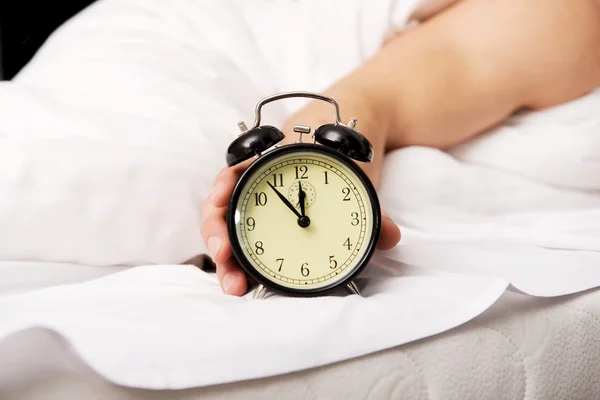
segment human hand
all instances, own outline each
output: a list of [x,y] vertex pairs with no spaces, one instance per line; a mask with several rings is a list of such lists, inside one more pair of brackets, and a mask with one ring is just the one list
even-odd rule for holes
[[[225,217],[228,203],[234,187],[244,170],[250,165],[253,160],[248,160],[238,165],[222,169],[216,177],[212,194],[204,201],[203,210],[201,232],[205,244],[216,267],[217,276],[224,293],[240,297],[248,291],[248,279],[233,256],[231,244],[228,237]],[[361,133],[365,134],[373,144],[375,151],[375,158],[374,163],[360,164],[376,186],[378,180],[385,143],[384,131],[380,129],[380,121],[375,118],[376,114],[371,110],[372,104],[363,94],[359,94],[356,86],[348,85],[348,82],[341,82],[326,93],[337,100],[342,110],[349,114],[343,115],[345,121],[350,114],[361,119],[358,124],[365,127],[365,132],[358,128]],[[282,143],[292,143],[297,139],[297,135],[292,133],[294,123],[312,126],[313,128],[332,121],[333,113],[331,106],[323,102],[311,102],[288,120],[284,126],[284,131],[288,134]],[[400,239],[400,231],[396,224],[384,213],[382,213],[382,232],[378,245],[378,249],[387,250],[397,245]],[[317,103],[323,103],[324,107]]]
[[[225,216],[228,202],[234,187],[241,174],[250,163],[246,162],[237,166],[226,168],[220,171],[216,178],[213,192],[203,203],[203,217],[201,231],[203,239],[213,261],[216,265],[217,276],[224,293],[236,296],[240,296],[246,293],[248,286],[247,278],[234,257],[232,251],[227,232]],[[378,245],[378,249],[386,250],[394,247],[400,241],[400,231],[396,224],[386,214],[382,212],[382,232]]]

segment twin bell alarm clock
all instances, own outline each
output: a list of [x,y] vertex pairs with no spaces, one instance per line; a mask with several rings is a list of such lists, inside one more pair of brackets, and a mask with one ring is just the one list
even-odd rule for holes
[[[339,106],[333,98],[310,92],[287,92],[263,98],[256,106],[254,124],[249,130],[243,121],[238,123],[241,133],[228,147],[226,158],[227,166],[233,166],[250,159],[255,158],[241,176],[232,193],[226,215],[228,233],[234,256],[245,273],[258,284],[253,298],[264,298],[269,291],[291,296],[317,296],[329,294],[339,289],[344,289],[352,294],[361,295],[354,280],[367,264],[374,252],[381,233],[381,214],[377,194],[372,183],[356,162],[372,162],[373,148],[369,141],[355,129],[356,119],[351,119],[347,126],[341,122]],[[294,125],[294,131],[300,135],[295,143],[278,145],[284,138],[283,132],[274,126],[261,125],[261,108],[268,103],[290,97],[306,97],[324,101],[333,105],[335,122],[320,126],[313,130],[310,126]],[[308,143],[301,139],[312,131],[312,141]]]

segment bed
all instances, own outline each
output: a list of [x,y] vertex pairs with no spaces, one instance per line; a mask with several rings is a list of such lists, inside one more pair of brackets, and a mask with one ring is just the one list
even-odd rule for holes
[[[370,2],[366,0],[277,2],[218,2],[139,0],[100,0],[60,28],[13,81],[0,83],[0,313],[0,399],[73,398],[220,398],[471,399],[594,399],[600,397],[600,243],[599,91],[546,112],[515,116],[480,139],[447,152],[411,147],[389,154],[384,169],[381,202],[403,229],[402,245],[376,259],[365,299],[319,299],[301,304],[276,298],[263,307],[319,308],[322,313],[302,332],[306,338],[337,330],[346,341],[329,338],[318,345],[296,334],[297,350],[287,352],[284,342],[267,352],[238,340],[234,342],[245,356],[228,360],[216,322],[229,312],[242,319],[259,308],[249,301],[222,298],[213,275],[186,261],[206,253],[199,232],[202,201],[210,192],[214,175],[224,164],[224,150],[237,133],[237,120],[251,121],[257,99],[275,92],[296,89],[319,91],[374,53],[390,29],[402,29],[417,0]],[[176,324],[165,332],[182,336],[151,336],[153,319],[186,317],[176,313],[180,308],[205,319]],[[290,103],[270,107],[267,118],[276,125],[303,103]],[[236,327],[246,335],[259,335],[269,319]],[[152,315],[145,307],[145,300],[174,305]],[[222,314],[196,313],[210,303]],[[288,29],[308,22],[312,25],[305,31]],[[342,22],[332,30],[329,22],[333,17]],[[532,150],[527,158],[516,150],[525,148]],[[338,318],[334,310],[353,310]],[[343,325],[357,336],[344,336]],[[363,337],[375,338],[365,346]],[[290,355],[304,356],[299,363]]]
[[588,292],[555,299],[538,299],[509,291],[486,312],[462,326],[429,338],[369,355],[321,367],[273,377],[183,390],[145,390],[115,385],[97,374],[82,361],[63,338],[50,330],[32,329],[7,339],[0,347],[0,374],[0,396],[4,399],[58,399],[75,398],[98,399],[249,399],[281,398],[290,399],[483,399],[557,399],[587,400],[597,398],[600,392],[600,348],[597,344],[600,337],[600,291],[594,290]]

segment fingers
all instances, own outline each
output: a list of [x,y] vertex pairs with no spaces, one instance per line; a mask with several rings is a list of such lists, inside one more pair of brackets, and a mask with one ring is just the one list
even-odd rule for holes
[[213,205],[214,201],[211,193],[203,202],[202,209],[202,223],[204,224],[205,221],[210,218],[217,215],[221,215],[225,217],[226,207],[216,207]]
[[249,160],[234,167],[226,168],[220,171],[215,180],[212,193],[204,200],[202,208],[202,218],[201,235],[212,259],[216,266],[218,280],[224,293],[236,296],[240,296],[246,293],[248,284],[246,277],[233,256],[226,225],[226,217],[227,205],[233,189],[241,174],[251,161]]
[[213,196],[209,196],[204,202],[203,213],[203,221],[201,229],[201,234],[208,250],[211,258],[216,265],[218,279],[224,293],[236,296],[240,296],[246,293],[247,287],[247,280],[243,272],[232,255],[231,244],[228,237],[225,217],[226,207],[215,207],[213,204]]
[[210,215],[205,220],[201,228],[201,234],[206,246],[213,261],[218,265],[227,261],[231,257],[232,253],[231,245],[228,238],[224,210],[213,208]]
[[247,278],[234,259],[230,258],[227,262],[217,265],[217,276],[221,285],[223,292],[230,295],[237,296],[241,296],[246,293],[248,284],[247,282]]
[[212,205],[215,207],[226,207],[228,201],[239,176],[239,173],[235,169],[231,168],[227,168],[220,171],[215,180],[212,193]]
[[393,220],[386,214],[382,212],[382,229],[380,239],[377,248],[381,250],[388,250],[396,246],[400,241],[401,237],[401,233],[399,228]]
[[248,160],[233,167],[224,168],[217,174],[213,188],[212,195],[212,199],[214,207],[226,207],[236,183],[242,173],[253,160]]

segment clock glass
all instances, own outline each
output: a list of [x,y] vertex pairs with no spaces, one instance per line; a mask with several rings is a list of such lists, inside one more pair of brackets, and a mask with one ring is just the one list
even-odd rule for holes
[[380,221],[379,207],[373,187],[358,166],[322,146],[310,144],[282,146],[263,155],[243,174],[234,191],[228,222],[233,250],[245,271],[258,282],[289,292],[321,291],[348,281],[361,269],[372,254],[377,240]]

